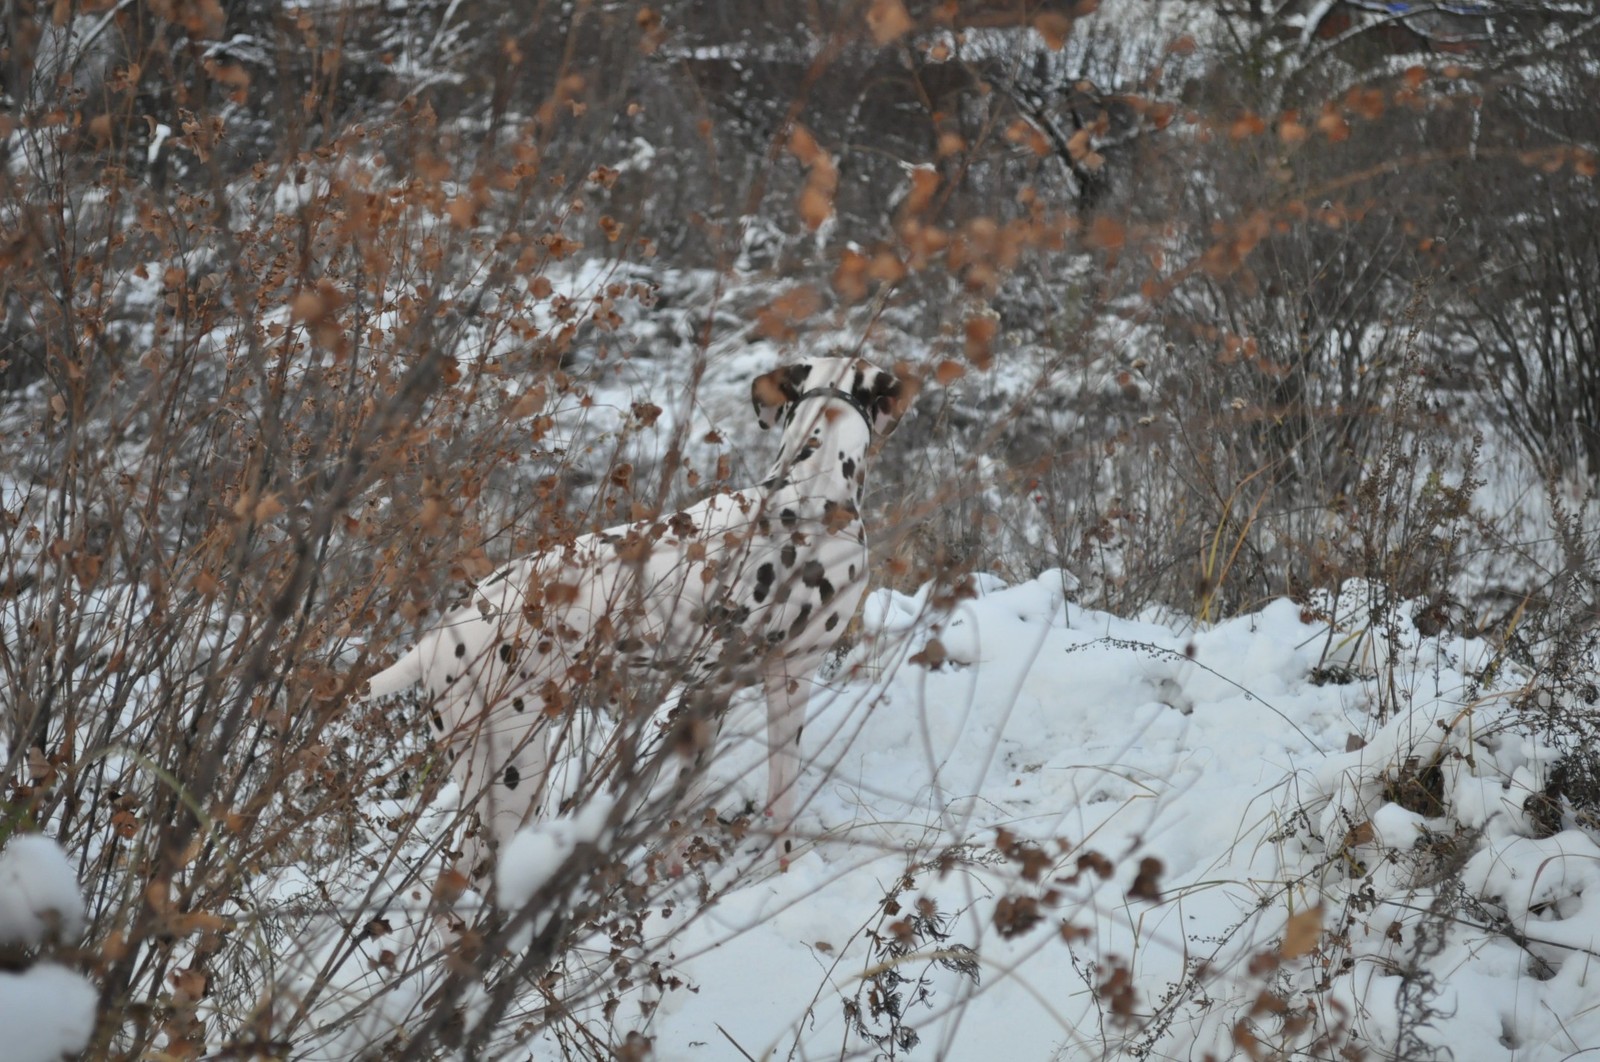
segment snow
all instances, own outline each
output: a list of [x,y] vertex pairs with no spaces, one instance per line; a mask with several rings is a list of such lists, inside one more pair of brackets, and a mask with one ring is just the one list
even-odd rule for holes
[[[1239,1029],[1292,1053],[1327,1058],[1348,1041],[1374,1057],[1420,1057],[1438,1048],[1467,1059],[1514,1048],[1519,1060],[1558,1059],[1600,1043],[1585,972],[1600,946],[1600,845],[1569,816],[1542,830],[1524,805],[1542,791],[1556,753],[1518,713],[1513,693],[1526,682],[1483,640],[1421,635],[1405,624],[1414,606],[1373,607],[1379,588],[1356,582],[1303,604],[1282,600],[1218,625],[1113,616],[1075,604],[1073,575],[1054,569],[1017,585],[980,573],[957,595],[947,587],[873,591],[864,607],[861,635],[810,703],[796,853],[783,866],[755,830],[733,861],[657,891],[637,941],[622,949],[598,929],[567,947],[553,983],[574,1021],[612,1045],[637,1030],[662,1058],[858,1057],[917,1039],[908,1059],[1179,1057],[1240,1057]],[[384,908],[394,933],[342,952],[332,935],[310,949],[285,987],[298,997],[324,976],[334,985],[315,1015],[328,1038],[297,1045],[302,1058],[347,1059],[426,1018],[435,965],[387,974],[376,954],[431,930],[417,898],[418,924],[403,928],[398,899]],[[496,874],[497,901],[510,913],[532,903],[570,857],[625,835],[629,808],[595,795],[567,813],[529,826],[508,845]],[[735,698],[702,789],[725,811],[761,801],[765,783],[764,706],[754,692]],[[557,1057],[570,1027],[507,1020],[489,1057]],[[634,976],[605,1010],[612,963],[651,968],[684,988]],[[494,972],[462,1000],[469,1026],[497,990]],[[540,910],[510,943],[510,962],[548,922]],[[1298,1030],[1258,1004],[1265,990],[1302,1025]],[[456,796],[446,788],[429,828],[442,832]],[[1132,994],[1119,1005],[1107,982],[1123,975]]]
[[[1018,1058],[1096,1057],[1148,1050],[1163,1056],[1235,1055],[1234,1023],[1273,1024],[1250,1013],[1263,987],[1381,1052],[1399,1050],[1416,1019],[1397,976],[1427,933],[1438,949],[1425,960],[1437,983],[1423,1040],[1464,1051],[1487,1042],[1517,1043],[1520,1058],[1555,1058],[1600,1041],[1600,1023],[1583,1002],[1583,970],[1600,936],[1600,847],[1576,829],[1539,839],[1522,807],[1551,753],[1516,728],[1505,699],[1476,696],[1472,677],[1493,655],[1483,642],[1413,637],[1381,660],[1406,694],[1387,720],[1374,716],[1376,672],[1339,686],[1311,681],[1331,640],[1326,624],[1288,600],[1211,628],[1180,629],[1083,610],[1066,600],[1064,572],[1013,587],[980,578],[975,597],[936,611],[937,592],[874,592],[865,609],[867,637],[843,664],[831,695],[814,699],[806,732],[812,794],[798,828],[809,843],[786,871],[714,878],[712,907],[681,906],[651,923],[695,991],[666,994],[645,1027],[662,1057],[731,1057],[730,1039],[751,1056],[826,1057],[871,1046],[848,1028],[844,1002],[867,995],[871,971],[883,967],[884,897],[933,900],[955,944],[977,956],[978,981],[925,958],[906,967],[933,987],[921,1005],[906,987],[904,1017],[933,1057],[989,1059],[1000,1044]],[[1039,845],[1058,893],[1039,926],[1008,938],[996,926],[1003,898],[1047,893],[999,852],[997,830]],[[1467,859],[1461,910],[1430,922],[1434,894],[1423,871],[1447,839]],[[530,830],[515,873],[555,865],[584,829],[560,820]],[[1438,815],[1396,803],[1394,781],[1407,762],[1441,765]],[[1140,1020],[1123,1029],[1088,985],[1119,962],[1130,967]],[[1321,904],[1324,926],[1308,955],[1277,957],[1291,914]],[[719,756],[712,770],[736,790],[760,782],[758,748]],[[1159,901],[1131,895],[1142,859],[1159,860]],[[1060,884],[1091,850],[1110,860],[1109,875]],[[759,704],[738,706],[729,728],[755,735]],[[938,668],[910,662],[937,637],[946,651]],[[1070,945],[1060,938],[1062,924],[1084,931]],[[1528,975],[1533,960],[1549,964],[1544,980]],[[600,812],[581,810],[596,837]]]
[[20,973],[0,972],[0,1029],[4,1029],[4,1057],[10,1062],[57,1062],[76,1057],[87,1046],[95,1024],[97,993],[88,980],[81,975],[53,963],[42,963]]
[[54,940],[73,942],[82,934],[84,926],[83,904],[74,867],[60,847],[51,839],[38,835],[17,835],[11,837],[0,850],[0,945],[20,945],[32,947]]
[[[0,970],[0,1030],[4,1030],[4,1057],[10,1062],[55,1062],[76,1056],[86,1047],[95,1026],[97,991],[85,977],[53,962],[40,962],[19,971]],[[84,930],[84,909],[75,872],[64,851],[51,839],[37,835],[12,835],[0,850],[0,955],[19,947],[32,949],[51,942],[74,943]]]
[[606,827],[614,802],[600,794],[571,814],[563,815],[547,822],[535,824],[518,833],[500,857],[496,870],[497,899],[502,907],[513,910],[526,904],[561,868],[565,862],[580,845],[595,843],[600,839]]

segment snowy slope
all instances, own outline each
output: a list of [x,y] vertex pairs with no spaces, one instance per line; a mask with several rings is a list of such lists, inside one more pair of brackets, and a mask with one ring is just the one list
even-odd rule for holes
[[[1063,601],[1061,572],[986,593],[939,615],[924,600],[878,591],[866,616],[876,644],[858,648],[807,728],[815,794],[801,822],[817,843],[786,872],[734,884],[707,913],[686,904],[656,923],[694,992],[668,993],[647,1028],[662,1058],[838,1058],[874,1049],[847,1023],[846,1001],[859,1000],[870,1032],[895,1035],[894,1021],[870,1018],[873,971],[882,972],[892,925],[932,900],[949,940],[922,934],[892,967],[905,976],[898,1011],[922,1043],[907,1057],[1046,1058],[1238,1056],[1244,1035],[1325,1056],[1349,1039],[1375,1053],[1417,1057],[1427,1044],[1451,1048],[1457,1057],[1559,1058],[1600,1042],[1600,1022],[1584,1001],[1583,985],[1600,923],[1583,894],[1600,875],[1600,848],[1573,829],[1540,839],[1522,803],[1540,787],[1550,754],[1517,730],[1505,699],[1484,693],[1472,676],[1491,661],[1484,643],[1414,638],[1375,660],[1356,628],[1335,631],[1283,600],[1254,615],[1191,634],[1083,610]],[[1406,762],[1436,767],[1432,818],[1398,804]],[[936,668],[903,661],[937,635],[947,660]],[[1017,900],[1040,900],[1038,925],[1016,920]],[[1037,844],[1042,868],[1031,879],[1019,840]],[[1385,722],[1375,715],[1390,681],[1400,701]],[[718,762],[732,783],[742,768],[737,753]],[[1313,683],[1319,665],[1350,681]],[[1135,995],[1117,997],[1121,966]],[[885,917],[884,896],[893,893],[901,911]]]
[[[1600,846],[1567,815],[1532,814],[1554,759],[1514,707],[1523,680],[1485,642],[1419,635],[1403,616],[1385,633],[1354,585],[1333,610],[1277,601],[1253,615],[1192,631],[1085,610],[1070,600],[1071,575],[1055,570],[1017,587],[978,575],[968,596],[876,590],[866,604],[862,636],[810,707],[801,852],[784,871],[769,858],[682,881],[653,908],[634,956],[682,986],[660,992],[636,977],[611,1016],[582,980],[611,967],[607,939],[580,940],[565,956],[557,986],[591,1034],[616,1046],[633,1030],[653,1039],[658,1059],[901,1057],[1050,1059],[1243,1057],[1247,1045],[1321,1059],[1351,1044],[1376,1057],[1559,1059],[1600,1045],[1600,1021],[1586,983],[1600,943]],[[296,1058],[353,1058],[427,1017],[439,960],[394,968],[410,932],[399,897],[366,915],[349,911],[385,891],[371,876],[389,836],[375,828],[342,870],[282,868],[255,881],[247,912],[273,947],[270,960],[235,958],[291,998],[316,998],[310,1036],[297,1037]],[[74,934],[77,906],[52,914],[26,896],[75,897],[53,845],[20,835],[0,846],[9,932],[30,949],[47,923]],[[606,841],[606,807],[586,807],[532,829],[511,848],[500,886],[507,896],[531,893],[574,846]],[[729,810],[764,792],[763,710],[752,695],[734,704],[707,784]],[[61,967],[42,961],[0,981],[0,1011],[15,1013],[49,989],[74,1016],[35,1058],[87,1036],[90,985]],[[573,1057],[572,1021],[541,1032],[537,996],[516,1008],[497,1057]],[[450,818],[449,793],[427,812],[415,845],[435,837]],[[343,935],[381,913],[394,929],[370,940]],[[402,851],[391,873],[425,908]],[[223,1018],[232,1004],[222,978],[210,1003]],[[370,809],[374,824],[404,811],[399,801]],[[469,1024],[487,995],[474,989],[463,1002]]]

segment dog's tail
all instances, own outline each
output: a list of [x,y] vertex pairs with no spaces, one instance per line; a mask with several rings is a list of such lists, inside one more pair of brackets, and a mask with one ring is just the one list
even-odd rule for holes
[[395,663],[368,679],[365,698],[379,698],[401,691],[420,682],[424,676],[424,644],[420,642],[406,651]]

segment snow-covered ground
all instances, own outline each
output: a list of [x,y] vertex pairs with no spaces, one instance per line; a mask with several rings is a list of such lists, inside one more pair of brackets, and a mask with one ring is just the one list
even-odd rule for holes
[[[1562,1058],[1600,1044],[1600,1025],[1585,987],[1600,925],[1590,889],[1600,878],[1600,849],[1586,832],[1540,828],[1522,808],[1542,788],[1551,753],[1525,733],[1508,701],[1519,681],[1502,668],[1492,689],[1483,674],[1498,662],[1485,642],[1402,634],[1395,645],[1345,619],[1335,628],[1287,600],[1207,630],[1183,631],[1083,610],[1064,600],[1062,572],[1016,587],[980,580],[981,595],[941,614],[919,599],[879,590],[866,611],[871,643],[857,649],[807,728],[813,796],[801,824],[817,843],[786,871],[733,889],[676,935],[672,948],[694,992],[668,993],[649,1030],[662,1057],[762,1057],[832,1058],[872,1049],[846,1017],[851,1000],[865,1009],[886,967],[905,977],[898,1011],[922,1042],[910,1057],[1045,1058],[1239,1056],[1245,1035],[1326,1058],[1347,1040],[1379,1056],[1416,1057],[1432,1044],[1464,1057]],[[905,923],[918,910],[941,918],[941,940]],[[914,946],[892,953],[897,931]],[[883,1015],[868,1030],[893,1033]]]
[[[1600,947],[1600,848],[1588,832],[1536,811],[1554,753],[1529,732],[1513,703],[1523,680],[1483,641],[1420,636],[1403,614],[1383,633],[1350,586],[1336,615],[1284,601],[1210,628],[1188,630],[1086,610],[1071,601],[1072,576],[1056,570],[1016,587],[979,575],[969,597],[876,590],[865,608],[863,635],[811,705],[801,851],[786,867],[729,865],[712,873],[704,906],[691,880],[649,917],[639,950],[683,987],[626,991],[609,1021],[599,999],[573,1016],[615,1043],[631,1028],[653,1038],[658,1058],[952,1058],[1240,1057],[1247,1042],[1328,1058],[1349,1042],[1373,1056],[1558,1059],[1600,1046],[1600,1023],[1587,982]],[[333,1034],[306,1057],[350,1057],[426,1012],[427,976],[388,975],[377,954],[392,938],[365,942],[329,966],[339,942],[279,955],[276,976],[289,993],[333,972],[322,1015]],[[0,851],[0,929],[25,948],[81,932],[81,911],[59,850],[41,838],[15,836]],[[53,1059],[87,1037],[88,982],[49,961],[0,978],[0,1014],[39,1014],[28,1058]],[[572,846],[605,840],[606,806],[532,828],[509,852],[501,886],[508,898],[531,893]],[[735,702],[709,782],[730,787],[726,807],[762,793],[761,709],[753,696]],[[508,1051],[508,1058],[557,1052],[547,1033]]]
[[[606,1014],[604,991],[570,1015],[615,1047],[631,1029],[653,1038],[658,1059],[1243,1057],[1247,1046],[1324,1059],[1348,1044],[1376,1057],[1560,1059],[1600,1044],[1600,1024],[1586,983],[1600,944],[1600,846],[1571,820],[1539,812],[1554,752],[1530,734],[1513,702],[1523,680],[1485,641],[1418,635],[1405,608],[1382,631],[1358,585],[1345,588],[1336,615],[1284,601],[1207,629],[1184,629],[1082,609],[1070,600],[1071,575],[1055,570],[1016,587],[979,575],[969,597],[876,590],[865,608],[863,636],[811,704],[800,853],[785,869],[750,854],[662,897],[627,959],[650,967]],[[379,956],[404,934],[394,910],[395,932],[327,965],[339,942],[278,958],[290,993],[332,973],[319,1021],[329,1031],[304,1057],[346,1058],[427,1016],[428,974],[388,970]],[[605,802],[531,828],[508,852],[499,887],[508,902],[530,895],[577,845],[608,842]],[[761,706],[754,696],[736,701],[708,782],[732,809],[764,792]],[[572,1056],[571,1022],[536,1034],[538,1005],[533,1001],[503,1028],[506,1058]],[[560,967],[571,991],[619,958],[604,936],[578,941]],[[473,991],[463,1002],[470,1026],[486,995]],[[647,986],[657,975],[683,983],[664,992]]]

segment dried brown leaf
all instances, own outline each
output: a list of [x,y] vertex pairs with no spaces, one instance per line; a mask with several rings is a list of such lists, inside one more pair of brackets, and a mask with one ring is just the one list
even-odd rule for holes
[[1319,905],[1304,910],[1291,916],[1287,922],[1280,951],[1283,958],[1290,959],[1298,958],[1309,953],[1316,945],[1321,936],[1323,920],[1323,908]]
[[889,44],[903,36],[914,28],[914,22],[906,9],[902,0],[874,0],[866,15],[867,24],[875,42],[880,46]]
[[1051,51],[1060,51],[1064,46],[1072,30],[1073,22],[1071,18],[1064,14],[1052,11],[1039,13],[1034,19],[1034,27]]

